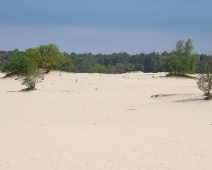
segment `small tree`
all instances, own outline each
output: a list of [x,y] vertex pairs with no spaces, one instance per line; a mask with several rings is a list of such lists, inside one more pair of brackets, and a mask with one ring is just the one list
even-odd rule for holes
[[206,97],[205,99],[207,100],[212,99],[211,91],[212,87],[212,75],[208,72],[207,74],[201,75],[197,82],[197,84],[198,88],[204,92],[204,94]]
[[174,75],[179,74],[183,75],[186,74],[190,74],[195,73],[197,66],[197,65],[199,61],[199,57],[193,53],[193,47],[192,42],[189,38],[186,42],[182,41],[178,41],[176,45],[176,50],[172,52],[173,53],[169,56],[164,56],[162,59],[162,64],[167,72],[169,72],[169,74],[173,74]]
[[211,88],[212,90],[212,77],[211,73],[212,69],[212,59],[211,57],[209,58],[208,59],[204,72],[206,73],[202,75],[201,75],[197,82],[197,85],[199,89],[203,91],[205,96],[206,96],[205,99],[207,100],[212,99]]

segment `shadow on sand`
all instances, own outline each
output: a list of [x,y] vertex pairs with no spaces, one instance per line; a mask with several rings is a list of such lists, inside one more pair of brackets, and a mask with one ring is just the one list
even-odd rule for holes
[[192,102],[205,101],[204,98],[189,98],[187,99],[174,100],[170,102],[177,103],[185,103]]

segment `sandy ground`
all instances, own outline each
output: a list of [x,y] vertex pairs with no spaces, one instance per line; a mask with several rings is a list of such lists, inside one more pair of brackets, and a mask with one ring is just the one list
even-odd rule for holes
[[[0,79],[0,170],[79,170],[83,169],[96,170],[106,169],[113,170],[212,170],[212,101],[204,101],[202,94],[196,87],[196,81],[191,79],[165,78],[163,73],[152,74],[136,73],[119,74],[115,75],[95,74],[79,74],[65,73],[53,72],[46,76],[43,82],[37,85],[37,90],[29,93],[17,91],[24,88],[21,84],[21,80],[15,80],[16,77],[4,79]],[[154,98],[150,97],[157,94],[178,94],[173,96]]]

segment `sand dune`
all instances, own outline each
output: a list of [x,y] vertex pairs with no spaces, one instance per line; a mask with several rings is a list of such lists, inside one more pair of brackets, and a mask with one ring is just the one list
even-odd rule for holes
[[[103,169],[122,170],[169,170],[212,170],[212,102],[203,100],[202,92],[197,89],[195,80],[191,79],[165,78],[163,73],[151,74],[141,73],[143,72],[111,75],[101,74],[81,74],[65,73],[53,72],[46,76],[43,82],[37,85],[37,90],[29,93],[18,91],[24,88],[21,84],[20,80],[15,80],[16,77],[3,79],[0,79],[0,170],[87,170]],[[171,94],[165,97],[150,98],[157,94]]]

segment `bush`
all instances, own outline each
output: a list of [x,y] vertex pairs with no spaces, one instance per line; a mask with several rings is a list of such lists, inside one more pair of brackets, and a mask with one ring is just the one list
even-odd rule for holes
[[200,90],[204,92],[204,95],[207,97],[204,99],[212,99],[211,91],[212,87],[212,75],[209,73],[208,73],[204,75],[201,75],[197,82],[197,85]]

